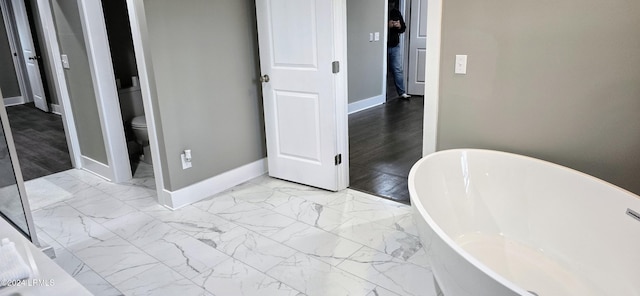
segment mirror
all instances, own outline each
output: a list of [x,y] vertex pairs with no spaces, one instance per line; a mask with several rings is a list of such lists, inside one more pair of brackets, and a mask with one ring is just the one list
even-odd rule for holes
[[4,130],[4,124],[0,122],[2,129],[0,129],[0,214],[7,220],[12,223],[24,233],[29,234],[26,217],[16,179],[8,145]]
[[25,190],[20,168],[17,159],[15,147],[9,126],[9,122],[4,103],[4,98],[0,89],[0,216],[21,232],[34,243],[39,243],[35,237],[35,233],[28,202],[25,194]]

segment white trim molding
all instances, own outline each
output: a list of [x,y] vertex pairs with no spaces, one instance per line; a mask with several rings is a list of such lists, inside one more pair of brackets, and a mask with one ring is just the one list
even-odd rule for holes
[[82,156],[82,167],[83,169],[99,176],[108,180],[108,181],[112,181],[113,179],[112,171],[110,167],[100,162],[86,156]]
[[56,92],[56,95],[59,99],[60,112],[62,115],[64,129],[71,158],[72,165],[79,170],[82,166],[82,161],[79,140],[73,115],[70,96],[67,86],[66,78],[60,57],[61,53],[54,22],[52,9],[48,0],[37,0],[37,7],[44,36],[44,48],[48,57],[50,62],[48,66],[54,74],[52,83]]
[[171,200],[170,195],[164,191],[164,187],[163,164],[161,159],[159,135],[156,126],[160,126],[159,117],[156,117],[156,107],[152,98],[156,97],[155,86],[155,81],[152,62],[148,44],[148,35],[144,4],[144,0],[126,0],[132,36],[140,86],[148,132],[155,180],[159,204],[169,206]]
[[22,96],[18,96],[14,97],[4,98],[4,103],[5,107],[13,106],[17,105],[21,105],[25,103],[24,97]]
[[384,104],[386,101],[386,94],[376,96],[372,97],[355,102],[348,105],[348,114],[352,114],[377,106]]
[[132,176],[124,130],[110,50],[102,6],[102,2],[98,0],[78,0],[83,28],[90,68],[96,95],[98,110],[108,161],[108,165],[111,171],[112,181],[116,183],[130,180]]
[[436,152],[437,146],[438,115],[439,109],[440,64],[442,25],[442,4],[443,0],[428,0],[427,27],[427,32],[426,59],[425,95],[424,100],[424,117],[423,140],[423,156]]
[[49,106],[51,113],[57,114],[58,115],[62,115],[63,110],[61,106],[62,105],[56,104],[50,104]]
[[163,190],[165,195],[169,198],[170,202],[164,206],[175,210],[206,198],[250,180],[260,176],[267,172],[267,158],[262,159],[234,169],[178,190],[174,191]]
[[337,190],[345,190],[349,185],[349,146],[348,123],[348,59],[347,36],[347,0],[334,0],[334,22],[334,59],[341,62],[343,69],[335,75],[335,90],[336,104],[335,104],[336,127],[337,131],[336,136],[337,153],[342,155],[342,164],[337,166]]

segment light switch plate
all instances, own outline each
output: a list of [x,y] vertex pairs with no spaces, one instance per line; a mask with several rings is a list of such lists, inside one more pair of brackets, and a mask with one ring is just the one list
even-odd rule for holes
[[61,57],[62,64],[63,68],[68,69],[70,68],[68,57],[66,54],[62,54]]
[[455,64],[455,74],[467,74],[467,55],[456,55]]
[[373,33],[369,33],[369,42],[372,42],[374,38],[374,34]]
[[380,39],[380,32],[375,32],[374,35],[374,41],[379,41]]
[[181,154],[181,159],[183,171],[184,170],[192,167],[192,163],[191,161],[187,161],[186,158],[185,153]]

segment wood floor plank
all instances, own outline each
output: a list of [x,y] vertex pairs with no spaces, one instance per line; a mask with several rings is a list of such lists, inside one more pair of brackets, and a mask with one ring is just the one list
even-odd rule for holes
[[350,188],[362,191],[405,203],[409,203],[409,196],[407,184],[408,173],[413,165],[422,156],[422,139],[424,99],[418,95],[407,101],[393,99],[382,105],[349,115],[350,165]]
[[24,181],[30,180],[72,168],[65,134],[61,116],[51,113],[47,113],[35,108],[32,103],[21,105],[6,107],[7,111],[20,165],[22,170]]

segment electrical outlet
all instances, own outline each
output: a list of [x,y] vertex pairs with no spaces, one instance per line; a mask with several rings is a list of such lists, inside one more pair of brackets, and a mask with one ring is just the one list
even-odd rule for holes
[[182,166],[183,170],[193,167],[192,166],[192,162],[187,160],[185,153],[184,153],[182,154],[181,155]]

